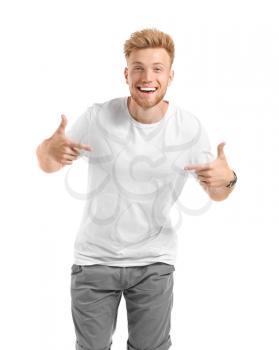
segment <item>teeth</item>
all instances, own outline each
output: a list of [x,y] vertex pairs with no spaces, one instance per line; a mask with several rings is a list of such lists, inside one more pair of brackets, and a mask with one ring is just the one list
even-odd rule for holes
[[154,91],[157,89],[155,88],[143,88],[139,87],[140,90],[143,91]]

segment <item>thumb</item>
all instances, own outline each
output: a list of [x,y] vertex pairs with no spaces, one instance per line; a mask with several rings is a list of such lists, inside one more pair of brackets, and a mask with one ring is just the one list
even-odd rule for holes
[[217,147],[217,158],[221,159],[225,159],[225,155],[224,150],[225,142],[220,143]]
[[63,134],[65,133],[65,129],[67,124],[67,120],[66,116],[62,114],[61,117],[62,120],[61,121],[59,126],[56,131],[58,133]]

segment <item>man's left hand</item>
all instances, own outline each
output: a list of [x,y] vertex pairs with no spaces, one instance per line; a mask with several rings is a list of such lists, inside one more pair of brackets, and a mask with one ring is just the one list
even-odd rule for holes
[[225,142],[218,144],[217,151],[217,158],[213,162],[205,164],[191,165],[184,167],[185,170],[195,170],[201,185],[204,187],[215,187],[213,188],[221,187],[225,187],[228,183],[234,179],[234,175],[227,162],[224,150]]

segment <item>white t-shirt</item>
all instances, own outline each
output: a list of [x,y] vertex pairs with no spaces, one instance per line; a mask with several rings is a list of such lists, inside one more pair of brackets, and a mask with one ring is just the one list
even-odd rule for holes
[[214,157],[210,150],[210,143],[204,128],[195,116],[168,101],[168,108],[162,119],[157,122],[148,124],[136,121],[129,112],[127,105],[128,96],[124,96],[101,103],[94,103],[76,120],[65,135],[73,141],[91,145],[92,151],[82,152],[88,162],[88,179],[84,210],[74,245],[74,263],[81,265],[99,264],[113,266],[138,266],[161,262],[174,265],[176,261],[177,245],[177,234],[170,217],[170,210],[180,194],[189,173],[183,169],[188,164],[200,164],[212,161]]

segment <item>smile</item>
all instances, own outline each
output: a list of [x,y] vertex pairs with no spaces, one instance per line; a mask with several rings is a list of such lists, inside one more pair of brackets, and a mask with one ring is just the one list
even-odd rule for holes
[[144,87],[137,87],[138,90],[142,93],[147,94],[151,94],[155,92],[158,88],[156,87],[142,88]]

